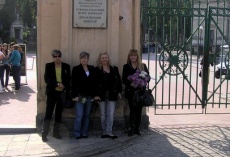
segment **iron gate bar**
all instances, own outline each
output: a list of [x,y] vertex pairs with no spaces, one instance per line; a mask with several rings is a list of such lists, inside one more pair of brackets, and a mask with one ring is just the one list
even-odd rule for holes
[[[151,5],[142,9],[148,11],[145,18],[142,15],[142,19],[147,25],[143,28],[148,28],[148,42],[150,42],[152,38],[150,40],[150,30],[152,27],[155,41],[155,84],[153,88],[155,93],[155,97],[159,94],[157,86],[160,85],[159,92],[161,89],[161,103],[155,105],[155,114],[156,112],[156,108],[160,106],[162,110],[167,105],[169,110],[173,105],[176,110],[177,106],[182,106],[182,110],[185,104],[189,108],[192,106],[199,106],[198,102],[202,102],[202,107],[205,107],[205,114],[207,111],[207,104],[219,104],[219,108],[223,103],[227,107],[228,100],[226,98],[224,103],[220,98],[222,95],[222,90],[226,91],[225,97],[228,96],[228,80],[224,79],[220,79],[220,84],[214,85],[219,82],[214,78],[213,79],[212,93],[208,95],[208,83],[203,81],[202,90],[202,98],[199,94],[200,86],[197,85],[199,80],[198,76],[199,58],[197,57],[196,61],[193,60],[191,52],[192,52],[193,37],[198,34],[197,40],[197,55],[204,54],[203,74],[204,80],[207,80],[209,76],[208,67],[210,58],[209,53],[209,43],[210,35],[209,33],[211,21],[216,25],[215,33],[221,34],[223,40],[228,41],[223,31],[225,27],[225,24],[220,27],[218,22],[216,22],[214,16],[219,15],[217,16],[230,17],[228,13],[230,9],[226,9],[225,5],[227,4],[227,0],[217,1],[217,7],[209,7],[209,0],[206,1],[206,8],[200,6],[205,1],[194,1],[192,0],[176,1],[175,6],[170,0],[161,2],[161,1],[155,0],[156,7],[151,7]],[[180,63],[175,63],[182,52],[178,50],[174,56],[167,47],[172,45],[178,46],[183,48],[189,48],[190,54],[188,62],[190,67],[185,71],[180,65]],[[185,36],[186,32],[185,26],[187,18],[191,18],[191,30],[189,37]],[[160,71],[160,76],[158,76],[158,67],[157,63],[158,57],[157,52],[160,52],[159,63],[163,64],[162,72]],[[160,41],[162,50],[160,51],[156,48],[156,43]],[[193,65],[196,66],[196,78],[192,77],[194,70]],[[178,4],[183,2],[187,4],[180,8]],[[148,44],[148,59],[150,59],[150,48]],[[185,91],[185,85],[189,84],[189,91]],[[203,39],[204,49],[200,49],[198,46],[202,44]],[[196,17],[198,26],[196,27],[193,23]],[[204,32],[202,37],[202,30],[200,30],[200,26],[204,26]],[[190,95],[195,94],[195,103]],[[217,51],[217,40],[215,40],[215,51]],[[216,94],[219,90],[219,99],[216,98]],[[175,23],[168,23],[167,20],[171,21],[175,20]],[[224,1],[224,8],[219,8],[222,4]],[[193,6],[198,2],[197,9]],[[152,64],[148,60],[149,68]],[[170,7],[163,6],[168,3]],[[227,84],[225,90],[222,86]],[[180,36],[179,32],[183,32],[182,36]],[[216,70],[216,66],[214,66],[214,73]],[[186,3],[191,1],[191,5]],[[178,87],[179,83],[181,83],[181,87]],[[179,96],[177,92],[182,92]],[[167,100],[165,104],[164,96]],[[173,82],[177,85],[172,86]],[[189,97],[187,102],[186,96]],[[166,57],[162,54],[166,53]],[[168,62],[165,58],[169,58]],[[218,99],[218,103],[214,100]],[[172,39],[172,32],[174,36]],[[145,21],[147,17],[148,21]],[[176,26],[174,28],[172,24]],[[160,25],[161,29],[158,29]],[[160,59],[163,57],[163,61]],[[180,100],[181,104],[178,104]],[[202,114],[204,111],[202,108]],[[174,74],[181,73],[178,75]],[[191,6],[191,8],[186,8]]]

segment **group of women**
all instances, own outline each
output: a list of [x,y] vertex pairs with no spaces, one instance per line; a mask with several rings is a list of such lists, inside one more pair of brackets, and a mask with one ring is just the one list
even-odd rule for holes
[[[0,64],[0,76],[1,82],[0,87],[1,85],[3,90],[5,90],[7,88],[9,81],[10,69],[12,69],[12,72],[13,78],[15,82],[15,91],[19,90],[20,86],[20,70],[21,66],[20,66],[23,56],[21,47],[13,42],[9,43],[11,44],[7,44],[5,43],[1,45],[0,43]],[[4,78],[5,76],[5,80]]]
[[146,65],[141,62],[140,56],[137,50],[131,49],[128,54],[127,62],[123,67],[122,79],[120,76],[118,67],[112,65],[108,53],[104,52],[99,54],[96,67],[88,64],[90,55],[86,52],[81,52],[79,56],[80,64],[72,68],[72,76],[71,78],[70,66],[61,60],[62,54],[59,50],[53,50],[52,52],[53,62],[46,64],[44,79],[45,78],[46,85],[47,102],[42,133],[42,140],[46,143],[49,129],[54,108],[55,108],[55,115],[53,131],[53,137],[60,139],[63,137],[59,134],[62,111],[63,107],[61,97],[63,90],[71,89],[72,97],[75,104],[76,116],[74,126],[74,135],[76,139],[86,138],[88,137],[89,119],[92,101],[98,101],[100,109],[101,118],[102,138],[110,138],[114,139],[118,137],[112,133],[113,126],[114,114],[117,100],[121,99],[122,85],[122,81],[125,86],[125,96],[128,100],[130,111],[130,126],[128,135],[131,136],[134,134],[140,135],[140,128],[142,107],[134,106],[133,103],[133,97],[136,89],[131,85],[132,83],[128,78],[129,76],[134,74],[137,70],[145,71],[149,73]]

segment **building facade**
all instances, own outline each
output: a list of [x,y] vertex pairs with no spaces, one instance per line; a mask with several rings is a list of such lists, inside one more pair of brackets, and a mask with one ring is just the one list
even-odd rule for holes
[[[118,66],[120,74],[122,74],[122,66],[126,63],[129,50],[133,48],[140,50],[140,0],[91,0],[87,1],[73,0],[43,0],[38,2],[37,15],[37,62],[38,78],[37,111],[37,128],[41,127],[42,120],[44,115],[46,104],[45,85],[44,78],[45,64],[52,61],[51,52],[54,49],[60,49],[63,54],[63,61],[69,63],[72,67],[79,64],[79,54],[83,51],[90,52],[90,57],[89,64],[96,65],[96,61],[100,52],[107,52],[110,56],[113,65]],[[128,106],[125,99],[118,102],[118,104],[116,109],[115,118],[124,121],[124,117],[127,113]],[[63,119],[73,119],[75,115],[74,109],[64,110]],[[95,117],[99,117],[98,113]]]

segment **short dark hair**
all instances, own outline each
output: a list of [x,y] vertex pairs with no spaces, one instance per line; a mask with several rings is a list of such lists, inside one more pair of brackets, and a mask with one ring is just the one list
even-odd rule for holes
[[89,55],[90,57],[89,53],[83,51],[83,52],[80,53],[79,57],[80,59],[84,57],[87,57],[89,60]]
[[52,57],[53,56],[57,55],[62,56],[62,54],[60,50],[54,49],[51,53]]

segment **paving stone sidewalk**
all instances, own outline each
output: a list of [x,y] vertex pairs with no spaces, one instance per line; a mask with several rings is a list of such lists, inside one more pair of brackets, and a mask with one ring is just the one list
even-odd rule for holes
[[[65,137],[61,140],[57,140],[50,135],[48,137],[49,141],[46,143],[42,142],[40,133],[26,133],[16,134],[10,130],[11,127],[15,127],[23,130],[23,128],[27,128],[35,129],[36,101],[36,82],[34,79],[37,73],[32,70],[28,72],[28,85],[22,87],[22,90],[17,93],[12,92],[10,88],[7,92],[0,95],[0,130],[2,129],[9,132],[0,133],[0,156],[15,157],[13,156],[28,157],[57,156],[70,157],[74,156],[79,157],[164,157],[226,157],[230,156],[230,114],[198,114],[176,115],[154,115],[154,108],[149,108],[148,114],[150,121],[150,127],[148,131],[144,131],[142,136],[137,136],[129,137],[122,132],[115,132],[120,137],[114,140],[110,139],[104,139],[100,138],[100,133],[94,133],[86,139],[82,139],[78,140],[72,137]],[[28,65],[32,65],[33,60],[30,55],[28,62]]]

